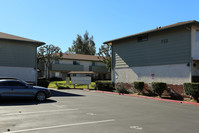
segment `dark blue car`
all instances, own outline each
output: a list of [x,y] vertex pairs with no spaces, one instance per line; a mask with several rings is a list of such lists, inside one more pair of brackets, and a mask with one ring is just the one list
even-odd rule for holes
[[18,79],[12,78],[0,78],[0,98],[30,98],[34,99],[38,101],[43,101],[51,96],[50,90],[47,88],[36,86],[31,86],[24,81]]

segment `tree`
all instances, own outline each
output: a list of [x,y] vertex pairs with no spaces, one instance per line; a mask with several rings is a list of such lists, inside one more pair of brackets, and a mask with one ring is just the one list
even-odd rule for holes
[[99,48],[99,52],[98,55],[99,57],[98,58],[102,60],[106,65],[107,68],[109,72],[111,71],[112,53],[111,47],[112,46],[108,45],[105,44],[100,47],[102,48]]
[[50,72],[49,71],[52,64],[54,60],[58,60],[61,59],[62,55],[63,55],[61,49],[58,47],[51,44],[49,45],[47,45],[40,47],[37,53],[37,60],[38,64],[40,62],[44,63],[46,70],[46,78],[49,79]]
[[93,37],[92,35],[89,39],[89,33],[86,31],[83,38],[82,37],[82,36],[78,34],[76,40],[73,40],[73,44],[71,48],[69,46],[67,53],[81,54],[90,55],[95,55],[96,53],[95,42],[93,41]]

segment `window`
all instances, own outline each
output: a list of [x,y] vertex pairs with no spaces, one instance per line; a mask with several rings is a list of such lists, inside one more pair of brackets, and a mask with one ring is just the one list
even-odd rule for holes
[[80,61],[73,61],[73,65],[80,65]]
[[23,83],[18,81],[8,81],[1,83],[1,86],[27,86]]
[[25,86],[25,84],[21,82],[16,82],[18,81],[14,82],[13,81],[13,85],[18,86]]
[[0,86],[9,86],[9,82],[5,81],[4,81],[0,83]]
[[4,82],[0,82],[0,86],[4,86]]
[[162,39],[161,42],[161,44],[165,44],[168,43],[168,39]]
[[60,77],[60,72],[55,72],[55,77]]
[[55,60],[55,64],[59,64],[59,60]]
[[92,62],[92,66],[95,66],[95,62]]
[[199,30],[196,30],[196,41],[199,42]]
[[148,35],[143,35],[145,36],[140,36],[137,38],[138,42],[141,42],[149,40],[148,39]]

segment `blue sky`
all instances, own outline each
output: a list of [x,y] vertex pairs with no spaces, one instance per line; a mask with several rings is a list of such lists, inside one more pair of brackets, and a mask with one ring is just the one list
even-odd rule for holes
[[163,26],[178,22],[190,20],[199,20],[199,7],[198,9],[199,1],[197,0],[0,0],[1,9],[0,10],[0,32],[2,32],[20,36],[36,40],[46,42],[46,44],[53,44],[60,47],[65,52],[72,44],[73,40],[75,40],[78,34],[83,35],[87,29],[88,33],[94,36],[97,51],[104,41],[113,39],[133,34],[156,28],[158,26]]

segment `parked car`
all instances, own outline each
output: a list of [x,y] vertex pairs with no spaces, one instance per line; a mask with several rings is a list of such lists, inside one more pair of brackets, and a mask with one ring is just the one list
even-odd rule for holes
[[32,86],[27,83],[24,81],[19,79],[13,78],[0,78],[0,98],[31,98],[41,102],[42,101],[43,101],[51,96],[50,90],[47,88],[36,86]]

